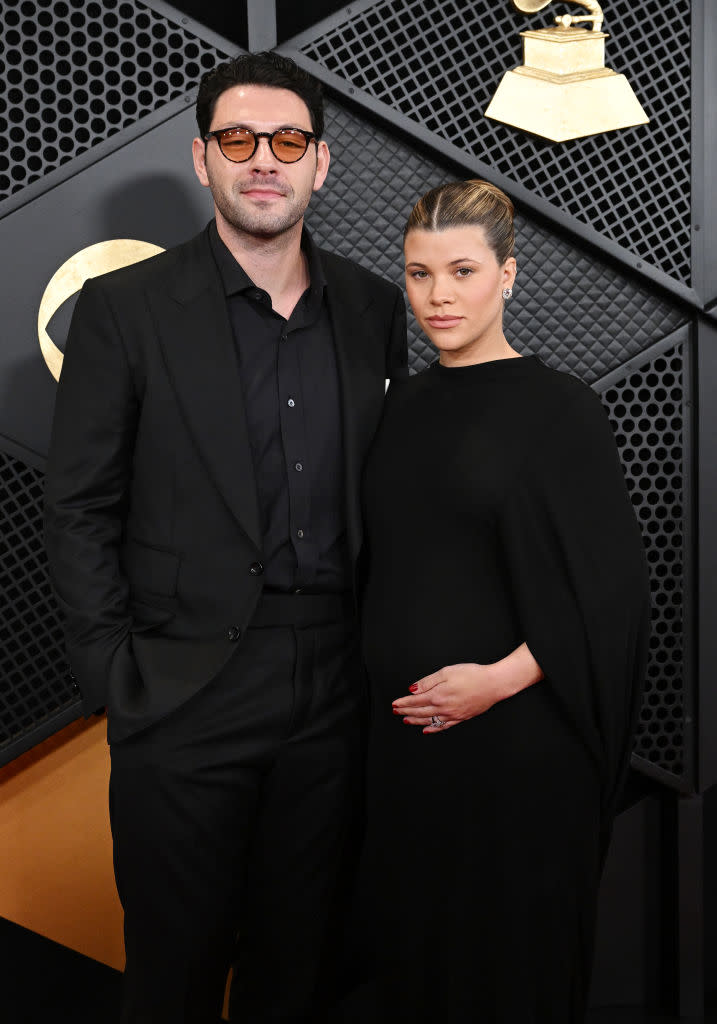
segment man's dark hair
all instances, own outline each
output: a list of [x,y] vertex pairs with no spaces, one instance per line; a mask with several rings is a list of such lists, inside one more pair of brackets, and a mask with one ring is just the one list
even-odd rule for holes
[[220,95],[228,89],[238,85],[254,85],[291,90],[306,104],[310,114],[312,130],[318,139],[323,135],[324,123],[323,92],[320,83],[301,68],[291,59],[270,51],[241,55],[216,66],[201,78],[196,103],[196,117],[199,135],[203,138],[209,130],[216,103]]

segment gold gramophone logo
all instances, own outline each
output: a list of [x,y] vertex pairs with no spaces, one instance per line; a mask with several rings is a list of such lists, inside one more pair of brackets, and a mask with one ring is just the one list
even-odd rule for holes
[[130,239],[113,239],[94,244],[77,252],[59,268],[48,283],[41,300],[38,315],[38,337],[44,359],[55,380],[59,380],[63,361],[63,353],[50,337],[47,328],[53,316],[70,297],[80,290],[85,280],[133,264],[164,251],[161,247],[151,243]]
[[[524,64],[506,72],[486,112],[488,117],[557,142],[648,123],[649,120],[625,76],[605,66],[605,40],[609,35],[602,30],[604,14],[597,0],[568,0],[587,10],[587,14],[557,16],[554,27],[523,31]],[[523,13],[536,13],[549,5],[553,0],[512,0],[514,6]],[[578,25],[583,22],[593,22],[590,29]]]

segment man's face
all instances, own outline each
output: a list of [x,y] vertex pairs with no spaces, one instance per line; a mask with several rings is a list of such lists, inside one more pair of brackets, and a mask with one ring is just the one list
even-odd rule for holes
[[[322,186],[328,170],[329,152],[325,142],[310,142],[306,154],[296,163],[283,163],[274,156],[267,139],[261,139],[253,156],[243,163],[230,162],[221,152],[217,140],[213,138],[205,144],[203,140],[194,139],[193,154],[195,169],[200,182],[211,190],[217,216],[239,231],[258,238],[271,238],[282,234],[301,221],[312,194]],[[272,132],[280,128],[291,127],[312,131],[309,109],[299,96],[289,90],[253,85],[239,85],[222,92],[216,103],[210,130],[241,126],[260,132]]]

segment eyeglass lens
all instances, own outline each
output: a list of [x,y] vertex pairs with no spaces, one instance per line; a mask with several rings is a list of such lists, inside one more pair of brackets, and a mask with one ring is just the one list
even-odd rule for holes
[[[292,129],[282,129],[273,134],[269,141],[273,154],[282,162],[290,163],[298,161],[305,153],[309,142],[302,133]],[[255,135],[250,129],[231,129],[218,136],[218,140],[223,153],[229,159],[235,162],[242,162],[251,158],[255,149]]]

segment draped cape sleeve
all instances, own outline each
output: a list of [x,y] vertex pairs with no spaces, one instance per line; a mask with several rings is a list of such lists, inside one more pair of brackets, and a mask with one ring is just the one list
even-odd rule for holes
[[582,388],[531,442],[530,451],[500,509],[499,523],[517,615],[524,639],[545,675],[540,685],[548,685],[595,759],[600,773],[605,813],[613,813],[629,762],[646,664],[650,619],[649,586],[642,539],[628,494],[611,427],[599,398],[589,388]]

